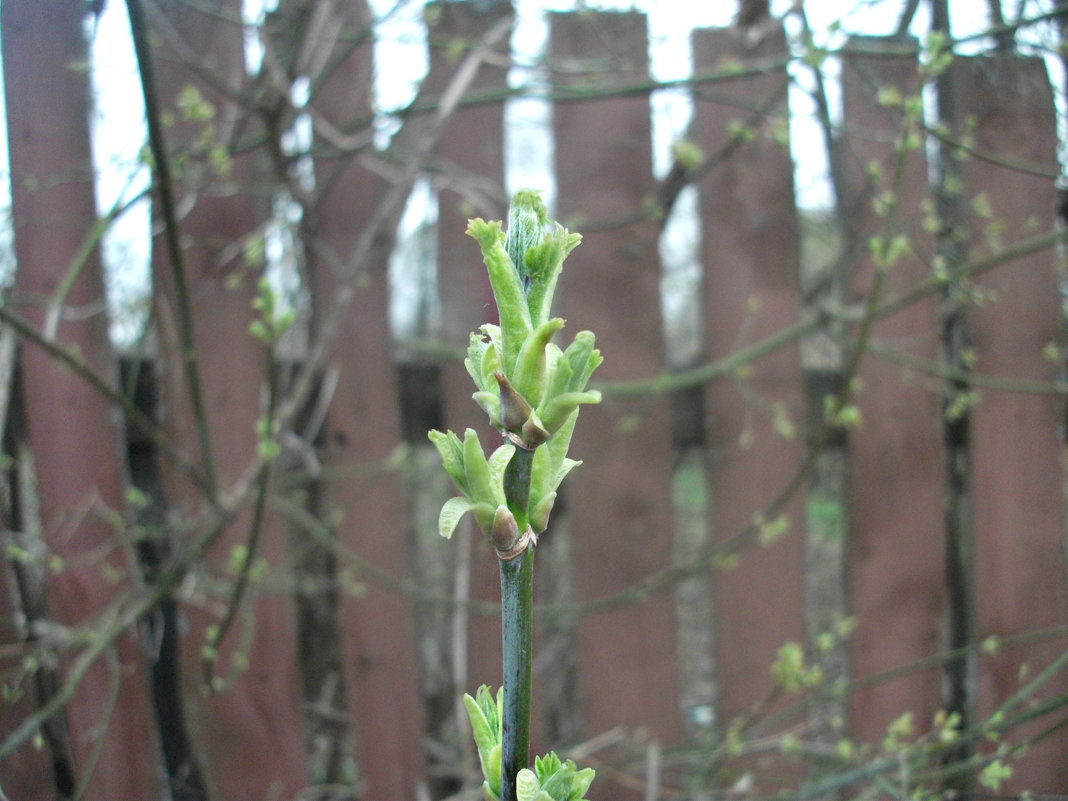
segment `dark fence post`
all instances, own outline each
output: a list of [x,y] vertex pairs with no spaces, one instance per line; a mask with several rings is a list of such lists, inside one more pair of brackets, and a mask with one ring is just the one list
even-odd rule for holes
[[[26,701],[14,707],[24,712],[50,701],[69,678],[67,670],[85,648],[78,639],[102,629],[96,618],[124,593],[138,590],[134,537],[127,523],[121,432],[115,409],[94,387],[39,347],[27,342],[21,350],[21,387],[23,398],[18,450],[21,492],[4,488],[20,519],[4,519],[4,569],[19,575],[23,619],[20,643],[4,675],[2,736],[24,721],[11,719],[8,704],[26,689]],[[39,3],[4,2],[2,24],[16,274],[14,290],[3,301],[54,345],[77,354],[83,364],[112,389],[118,388],[118,365],[109,339],[104,278],[98,247],[88,117],[91,104],[89,75],[71,66],[85,63],[84,8],[75,2]],[[3,764],[4,789],[14,797],[36,797],[153,798],[160,797],[160,749],[148,687],[147,658],[135,632],[126,631],[96,660],[63,710],[42,727],[43,754],[28,742]],[[70,650],[62,648],[64,632],[54,644],[60,653],[54,662],[45,653],[52,625],[71,635]],[[15,547],[33,558],[16,560]],[[38,776],[18,775],[37,766]],[[31,656],[40,664],[28,671]]]
[[[903,380],[901,369],[868,353],[858,373],[864,385],[854,401],[861,413],[861,425],[849,433],[848,544],[850,602],[857,624],[850,654],[853,678],[860,679],[932,656],[942,649],[944,569],[943,474],[945,458],[942,443],[941,408],[938,397],[915,381]],[[850,133],[843,149],[844,196],[841,205],[852,268],[848,283],[852,302],[863,302],[872,286],[875,269],[867,246],[870,237],[906,233],[922,252],[921,203],[929,195],[924,150],[912,149],[899,164],[898,151],[906,134],[901,105],[879,103],[879,92],[896,92],[905,103],[921,89],[911,40],[856,39],[852,40],[843,61],[844,129]],[[864,742],[876,741],[885,736],[887,725],[907,709],[926,722],[940,705],[940,670],[931,668],[854,692],[851,705],[851,734]],[[924,299],[875,325],[873,342],[926,360],[938,359],[936,302]],[[928,275],[928,267],[918,258],[908,256],[888,270],[883,298],[894,296]],[[873,208],[876,198],[886,192],[896,192],[892,228]]]
[[[557,217],[584,236],[582,243],[569,259],[561,290],[569,337],[582,328],[594,331],[606,362],[597,375],[601,380],[642,378],[658,374],[664,363],[659,293],[658,223],[633,218],[652,194],[650,108],[646,94],[598,97],[602,92],[648,80],[646,18],[636,13],[557,14],[551,17],[550,62],[569,67],[559,75],[559,92],[575,96],[554,106],[555,168],[559,202]],[[603,404],[582,411],[571,451],[587,461],[567,481],[566,507],[573,538],[575,583],[579,602],[623,591],[672,560],[672,533],[670,483],[672,450],[667,397],[659,393],[636,400],[608,397]],[[650,598],[634,596],[612,610],[583,618],[578,625],[586,734],[593,735],[614,726],[644,727],[654,739],[669,744],[680,737],[672,595],[667,593]],[[621,788],[612,797],[628,797]]]
[[[978,387],[980,395],[972,413],[976,611],[978,639],[1007,637],[1068,623],[1068,592],[1066,588],[1063,469],[1065,399],[1054,393],[997,390]],[[970,241],[973,256],[983,255],[1053,228],[1057,139],[1053,101],[1046,67],[1040,59],[993,57],[957,60],[952,67],[957,103],[962,118],[971,120],[976,154],[960,163],[966,203],[971,207]],[[1050,249],[1015,261],[975,281],[974,290],[982,301],[967,311],[978,374],[1043,382],[1057,379],[1059,368],[1043,351],[1051,344],[1063,347],[1064,333],[1056,252]],[[1021,669],[1035,675],[1066,649],[1064,637],[980,658],[978,712],[988,714],[1020,687]],[[1068,734],[1063,731],[1031,748],[1018,766],[1009,791],[1058,792],[1065,788]],[[1045,699],[1068,690],[1064,672],[1040,692]],[[1046,729],[1050,721],[1040,720],[1015,735],[1019,737]]]
[[[705,348],[709,359],[719,358],[797,321],[800,313],[799,241],[792,163],[786,138],[787,75],[781,63],[787,52],[782,31],[773,31],[752,49],[732,30],[696,31],[693,38],[695,73],[709,72],[726,58],[746,66],[769,62],[765,70],[695,89],[695,113],[690,135],[708,158],[722,158],[699,183],[702,242]],[[801,464],[801,378],[798,346],[788,345],[707,388],[709,500],[711,536],[720,547],[728,545],[760,515],[796,476]],[[802,505],[800,492],[763,522],[770,527],[787,526],[773,543],[763,544],[759,532],[740,547],[738,564],[715,575],[715,620],[719,714],[722,725],[765,697],[771,688],[770,667],[785,641],[804,642]]]

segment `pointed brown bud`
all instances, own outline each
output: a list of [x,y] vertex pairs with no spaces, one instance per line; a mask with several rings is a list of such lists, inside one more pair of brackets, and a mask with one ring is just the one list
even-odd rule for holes
[[517,522],[508,507],[502,504],[496,510],[490,532],[490,537],[498,553],[507,553],[515,546],[520,534]]
[[512,385],[503,372],[495,371],[494,376],[499,385],[500,393],[499,416],[502,427],[507,431],[515,433],[520,432],[531,414],[532,408],[526,400]]

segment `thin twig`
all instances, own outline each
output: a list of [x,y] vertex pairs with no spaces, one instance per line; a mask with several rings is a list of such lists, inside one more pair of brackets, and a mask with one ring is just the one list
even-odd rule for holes
[[164,229],[163,233],[167,248],[178,311],[179,345],[182,365],[188,384],[188,390],[209,498],[214,498],[218,490],[217,476],[197,356],[192,308],[178,226],[174,197],[174,185],[170,170],[169,154],[166,147],[147,28],[140,0],[127,0],[132,36],[140,74],[150,146],[156,175],[156,188]]
[[[612,396],[625,397],[670,392],[719,380],[795,341],[818,330],[825,324],[828,315],[841,316],[841,310],[827,310],[806,317],[771,334],[759,341],[716,360],[685,370],[666,372],[652,378],[591,383],[607,397]],[[975,278],[1013,261],[1051,248],[1068,240],[1068,229],[1057,229],[1015,243],[997,253],[971,261],[960,270],[959,278]],[[875,320],[884,319],[943,289],[946,282],[936,276],[931,276],[895,296],[881,302],[875,312]]]
[[46,338],[33,326],[6,305],[0,304],[0,321],[24,340],[43,350],[55,361],[81,378],[110,403],[121,408],[127,423],[143,434],[158,451],[210,498],[209,484],[199,468],[191,463],[155,422],[142,412],[126,394],[117,392],[110,382],[86,363],[83,354],[74,349],[65,348]]
[[874,342],[869,345],[869,351],[875,356],[887,362],[946,381],[954,382],[997,391],[1021,394],[1049,395],[1068,396],[1068,383],[1063,379],[1038,379],[992,374],[928,359]]
[[[232,587],[226,609],[221,620],[213,630],[202,659],[202,667],[205,685],[209,690],[213,687],[214,671],[220,645],[234,623],[248,587],[263,531],[267,498],[271,475],[270,462],[265,461],[258,477],[252,507],[252,517],[246,542],[244,558]],[[272,418],[278,395],[278,366],[271,343],[266,343],[268,407],[265,416],[268,421]],[[261,436],[269,436],[270,432],[261,432]]]
[[[6,427],[9,419],[8,412],[13,394],[17,347],[17,333],[13,326],[5,325],[0,327],[0,442],[6,442]],[[0,312],[4,307],[0,303]]]

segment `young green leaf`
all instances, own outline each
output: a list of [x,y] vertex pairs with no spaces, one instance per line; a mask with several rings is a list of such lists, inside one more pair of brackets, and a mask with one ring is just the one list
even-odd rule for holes
[[545,235],[540,244],[528,250],[525,255],[525,268],[531,280],[527,295],[530,314],[533,325],[537,325],[549,317],[556,285],[562,270],[564,259],[581,242],[581,235],[569,233],[566,228],[556,223],[551,231]]
[[542,791],[537,778],[531,770],[524,768],[519,771],[516,777],[516,795],[517,801],[553,801],[546,792]]
[[[487,460],[485,456],[477,432],[468,427],[465,431],[463,443],[463,453],[464,467],[468,485],[468,496],[474,501],[491,502],[498,499],[503,501],[503,492],[495,492],[494,484],[491,477]],[[497,504],[493,503],[494,509]]]
[[500,407],[500,397],[499,393],[484,391],[478,391],[472,394],[472,398],[481,409],[487,414],[491,426],[499,429],[507,427],[501,420]]
[[596,404],[601,402],[601,393],[595,389],[582,392],[568,392],[550,399],[543,409],[539,411],[542,422],[545,428],[551,433],[557,430],[570,415],[582,404]]
[[510,443],[504,443],[493,452],[487,462],[490,478],[499,503],[505,503],[503,484],[505,471],[515,452],[515,446]]
[[484,790],[488,801],[499,798],[501,769],[501,742],[503,735],[503,688],[499,688],[495,699],[487,685],[481,685],[478,690],[475,697],[465,694],[463,699],[470,721],[485,781]]
[[554,506],[557,494],[554,490],[541,496],[536,500],[531,503],[529,514],[529,522],[532,529],[535,534],[540,534],[546,530],[551,513]]
[[446,471],[457,487],[466,494],[469,490],[464,465],[463,448],[458,437],[452,431],[444,432],[432,430],[428,433],[428,437],[436,447]]
[[525,339],[520,350],[510,378],[514,387],[527,401],[531,407],[536,407],[541,403],[545,388],[547,377],[546,373],[547,367],[546,349],[555,332],[564,327],[564,320],[560,318],[553,318],[536,327]]
[[503,365],[514,364],[523,342],[532,329],[531,320],[523,281],[505,249],[501,223],[497,221],[486,222],[480,218],[469,221],[467,231],[480,245],[498,310],[502,340],[500,358]]
[[494,343],[483,333],[473,332],[470,336],[467,355],[464,361],[465,368],[480,390],[487,391],[492,389],[492,376],[494,372],[500,369],[498,361],[497,349]]
[[462,516],[470,511],[474,516],[481,529],[486,530],[491,526],[495,509],[490,504],[475,502],[464,496],[457,496],[446,501],[439,514],[439,534],[446,539],[450,539]]

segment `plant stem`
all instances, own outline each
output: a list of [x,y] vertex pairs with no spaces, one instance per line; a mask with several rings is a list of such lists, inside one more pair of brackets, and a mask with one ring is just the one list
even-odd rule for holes
[[[530,719],[534,548],[530,546],[519,556],[510,560],[499,559],[501,590],[503,684],[504,690],[502,751],[501,801],[516,801],[516,776],[521,769],[528,767]],[[526,529],[533,451],[518,448],[505,473],[504,485],[508,506],[515,516],[521,532]]]
[[520,534],[525,530],[529,522],[528,517],[531,472],[534,450],[528,450],[517,446],[514,454],[505,471],[504,480],[504,489],[508,507],[515,518]]
[[504,700],[503,715],[501,801],[516,801],[515,779],[520,769],[528,767],[531,688],[532,620],[532,600],[534,549],[529,547],[522,555],[510,561],[499,560],[502,593],[503,671]]

